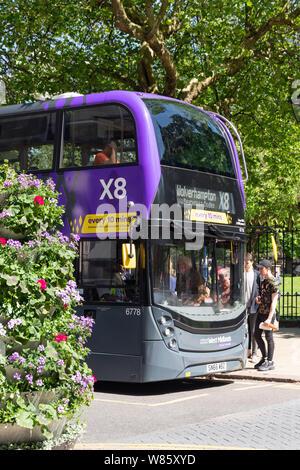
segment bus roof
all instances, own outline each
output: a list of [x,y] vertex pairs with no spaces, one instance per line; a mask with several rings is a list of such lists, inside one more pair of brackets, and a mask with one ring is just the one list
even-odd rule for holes
[[80,95],[72,93],[58,96],[55,99],[30,103],[26,103],[4,106],[0,106],[0,117],[36,113],[46,111],[55,111],[61,109],[70,109],[82,106],[86,106],[100,104],[117,103],[125,105],[141,116],[145,116],[145,106],[142,100],[146,98],[173,101],[186,104],[187,106],[191,106],[206,114],[221,127],[226,133],[231,145],[237,170],[237,176],[240,184],[244,207],[245,205],[245,197],[243,185],[243,180],[240,168],[238,153],[232,136],[226,124],[220,120],[221,116],[206,111],[197,106],[169,97],[141,92],[120,90],[109,91]]
[[[143,98],[162,99],[175,101],[183,103],[183,102],[174,98],[166,97],[166,96],[140,92],[119,90],[111,91],[87,94],[88,95],[82,95],[74,93],[66,93],[57,96],[50,100],[32,102],[30,103],[23,103],[11,105],[0,106],[0,116],[25,113],[24,114],[35,112],[40,112],[42,111],[76,107],[84,105],[89,105],[113,102],[133,101],[140,100]],[[208,112],[200,108],[189,103],[184,102],[185,104],[196,107],[198,109],[209,114]]]

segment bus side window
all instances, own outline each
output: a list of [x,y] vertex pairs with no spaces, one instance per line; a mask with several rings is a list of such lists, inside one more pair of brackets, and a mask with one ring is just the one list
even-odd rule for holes
[[45,113],[43,114],[34,114],[26,116],[5,117],[0,120],[0,163],[7,159],[9,163],[16,171],[25,170],[41,170],[52,169],[53,163],[54,141],[54,137],[56,116],[55,113]]
[[110,165],[136,162],[136,136],[134,120],[129,111],[123,106],[115,104],[107,104],[71,110],[66,110],[64,114],[64,125],[63,134],[64,138],[63,151],[60,166],[64,168]]

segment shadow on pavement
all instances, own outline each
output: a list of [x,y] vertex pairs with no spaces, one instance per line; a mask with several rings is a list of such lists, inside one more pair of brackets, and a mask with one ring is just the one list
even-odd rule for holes
[[191,390],[204,390],[202,389],[221,387],[233,382],[233,380],[215,379],[213,380],[199,377],[199,378],[184,379],[160,382],[142,383],[129,383],[107,382],[100,382],[95,383],[94,390],[97,393],[106,393],[137,396],[161,395],[173,393],[183,392]]

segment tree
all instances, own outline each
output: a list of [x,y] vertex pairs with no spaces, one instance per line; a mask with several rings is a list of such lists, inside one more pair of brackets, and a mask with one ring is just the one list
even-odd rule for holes
[[297,161],[300,136],[290,107],[291,85],[300,76],[299,56],[300,7],[296,0],[246,0],[240,3],[228,0],[55,0],[3,0],[0,7],[0,26],[4,32],[0,41],[1,59],[1,73],[6,85],[9,102],[32,100],[38,93],[49,96],[66,91],[86,93],[119,88],[156,93],[178,98],[217,112],[232,120],[242,134],[250,177],[246,187],[248,199],[247,221],[257,224],[278,223],[293,226],[297,221],[298,208],[295,188],[300,176]]

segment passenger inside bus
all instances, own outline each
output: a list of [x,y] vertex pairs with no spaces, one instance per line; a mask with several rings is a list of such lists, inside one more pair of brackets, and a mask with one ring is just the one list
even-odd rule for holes
[[220,303],[223,307],[227,305],[230,301],[230,280],[227,274],[225,273],[220,272],[219,275],[219,289],[220,297],[219,301]]
[[176,290],[177,277],[176,276],[176,264],[172,258],[170,258],[170,263],[169,270],[170,274],[169,281],[169,288],[171,292],[175,292]]
[[178,270],[179,270],[176,288],[178,297],[182,300],[183,305],[191,305],[198,306],[202,304],[210,295],[210,290],[205,284],[205,280],[202,274],[198,271],[192,265],[192,260],[188,257],[181,257],[178,261]]
[[94,165],[118,164],[119,162],[117,159],[117,147],[116,142],[112,141],[108,143],[107,143],[102,151],[97,153],[95,156],[94,161]]

